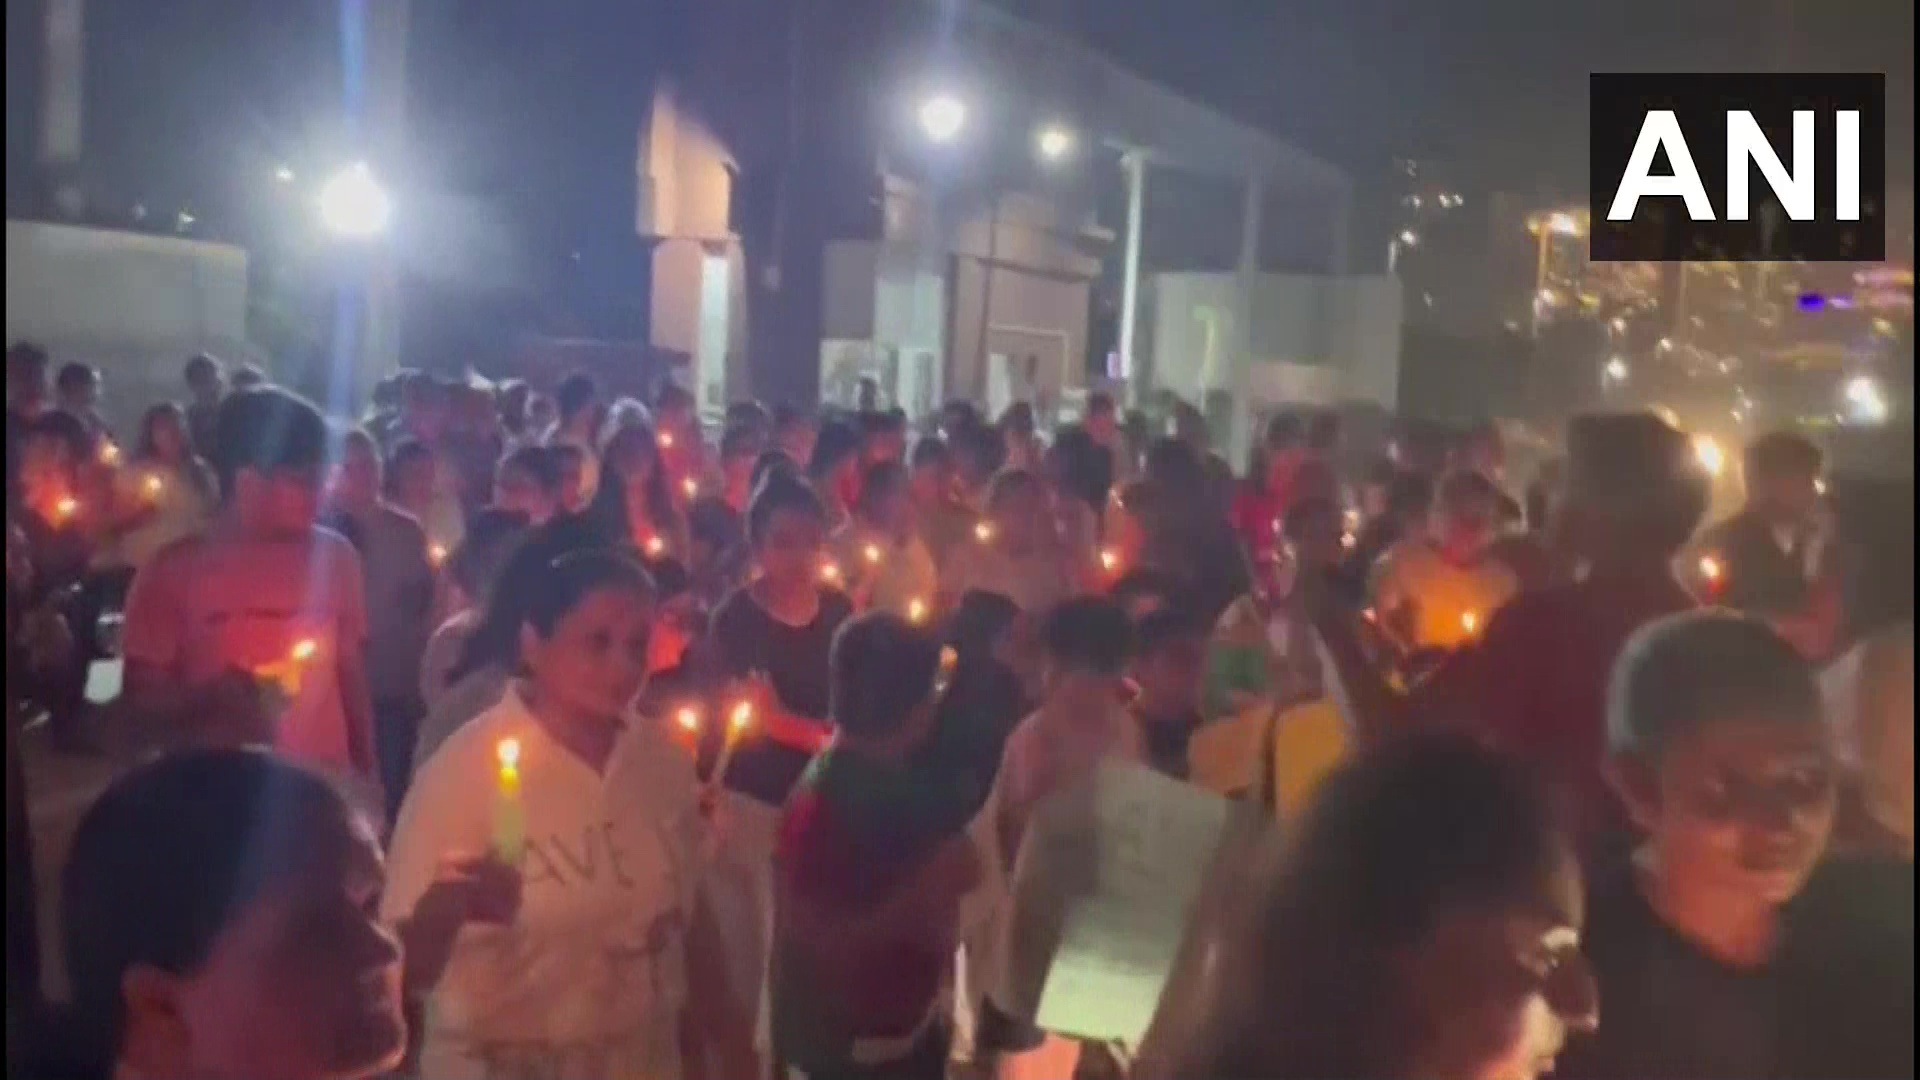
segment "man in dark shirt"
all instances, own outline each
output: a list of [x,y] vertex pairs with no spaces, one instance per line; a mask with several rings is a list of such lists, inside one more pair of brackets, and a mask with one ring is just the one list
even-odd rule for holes
[[1714,603],[1763,616],[1789,615],[1802,611],[1808,603],[1817,535],[1815,516],[1820,500],[1819,479],[1824,466],[1821,451],[1809,440],[1795,434],[1777,433],[1759,437],[1745,454],[1746,505],[1738,514],[1705,531],[1699,543],[1703,559],[1714,559],[1717,564],[1707,583]]
[[932,729],[938,649],[932,640],[896,616],[875,612],[851,622],[836,635],[831,657],[832,715],[840,736],[812,765],[795,789],[781,821],[775,856],[775,906],[771,1002],[774,1051],[780,1062],[809,1080],[939,1080],[945,1075],[948,1037],[939,1013],[942,982],[958,942],[960,898],[978,881],[979,861],[965,830],[975,802],[953,774],[915,754]]
[[215,458],[218,411],[225,392],[224,373],[218,361],[205,353],[192,356],[185,364],[183,376],[190,397],[185,409],[191,444],[195,453],[209,462]]
[[1618,665],[1609,700],[1610,777],[1647,838],[1630,863],[1598,869],[1590,905],[1585,948],[1599,982],[1602,1020],[1598,1034],[1568,1047],[1556,1076],[1645,1080],[1749,1080],[1803,1077],[1913,1076],[1913,898],[1911,873],[1894,876],[1864,866],[1821,866],[1837,815],[1836,771],[1813,674],[1788,644],[1760,622],[1729,613],[1701,612],[1662,620],[1634,635]]

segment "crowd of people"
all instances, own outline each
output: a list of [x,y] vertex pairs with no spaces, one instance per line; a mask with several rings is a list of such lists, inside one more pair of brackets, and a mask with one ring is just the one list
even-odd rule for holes
[[[954,1074],[1016,1078],[1733,1078],[1913,1076],[1913,679],[1911,521],[1893,549],[1861,535],[1815,444],[1793,433],[1760,436],[1744,456],[1745,506],[1708,527],[1707,480],[1688,436],[1650,414],[1587,415],[1569,422],[1563,455],[1516,488],[1494,426],[1356,452],[1329,411],[1275,416],[1235,470],[1190,405],[1148,416],[1096,391],[1070,423],[952,403],[917,423],[898,410],[733,406],[711,419],[672,381],[644,401],[609,399],[585,373],[546,388],[403,371],[352,422],[204,355],[186,364],[181,401],[146,408],[125,452],[100,414],[100,373],[21,344],[8,353],[9,1076],[318,1080],[322,1077],[932,1080]],[[1194,918],[1210,962],[1172,972],[1152,1028],[1136,1045],[1101,1044],[1042,1029],[995,990],[1026,941],[1006,931],[1010,881],[1030,826],[1051,800],[1108,766],[1148,769],[1270,817],[1263,855],[1238,868],[1234,917]],[[63,994],[45,997],[20,741],[30,721],[60,754],[101,755],[132,731],[151,749],[85,813],[56,890]],[[122,672],[112,701],[88,690],[111,665]]]

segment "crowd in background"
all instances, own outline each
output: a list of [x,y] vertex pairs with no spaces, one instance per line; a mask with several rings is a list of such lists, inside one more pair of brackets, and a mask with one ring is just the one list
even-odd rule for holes
[[[1353,448],[1335,412],[1302,408],[1270,419],[1237,469],[1187,404],[1145,414],[1094,392],[1072,419],[952,403],[917,425],[901,411],[736,404],[710,418],[672,381],[644,401],[610,399],[583,373],[546,388],[403,371],[351,422],[207,356],[185,365],[181,403],[154,403],[122,446],[100,417],[101,374],[21,345],[8,352],[9,1046],[42,1075],[172,1077],[747,1077],[778,1066],[816,1080],[942,1077],[953,1066],[1001,1076],[1530,1078],[1912,1076],[1912,517],[1889,525],[1796,433],[1763,434],[1746,449],[1739,512],[1708,525],[1707,480],[1690,437],[1649,414],[1575,417],[1560,458],[1516,479],[1495,426]],[[1051,797],[1108,763],[1131,763],[1269,811],[1277,821],[1272,862],[1246,867],[1246,917],[1216,927],[1224,958],[1192,986],[1171,986],[1142,1046],[1094,1046],[1040,1030],[996,999],[1010,878],[1029,824]],[[122,777],[85,816],[58,890],[66,1000],[42,1007],[30,887],[16,884],[16,837],[26,844],[18,728],[31,718],[62,754],[98,755],[129,729],[168,752]],[[113,701],[88,692],[104,664],[121,672]]]

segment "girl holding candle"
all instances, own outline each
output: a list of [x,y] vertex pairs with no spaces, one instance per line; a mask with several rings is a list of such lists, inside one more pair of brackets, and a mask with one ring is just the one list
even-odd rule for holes
[[114,486],[114,501],[119,522],[108,559],[111,565],[130,573],[146,563],[157,551],[206,527],[218,495],[210,467],[196,455],[189,439],[184,411],[170,402],[151,406],[143,416],[138,440],[129,467],[119,471]]
[[932,603],[937,586],[937,571],[933,557],[913,527],[907,470],[898,462],[884,462],[865,469],[853,520],[836,533],[831,546],[835,559],[857,585],[856,598],[864,608],[887,611],[912,618],[910,608],[917,599],[923,608]]
[[782,472],[767,476],[748,510],[747,533],[759,576],[726,598],[715,611],[711,627],[711,652],[722,675],[739,681],[739,689],[754,699],[757,736],[739,749],[731,770],[735,789],[777,806],[829,733],[827,661],[833,634],[853,612],[847,595],[819,580],[826,523],[823,507],[804,483]]
[[[576,552],[551,561],[540,574],[519,630],[518,674],[499,703],[453,735],[418,772],[395,831],[384,913],[407,945],[409,993],[429,1008],[422,1036],[422,1076],[550,1075],[652,1080],[681,1077],[683,1051],[750,1053],[747,1029],[726,993],[718,943],[697,900],[698,790],[691,764],[663,728],[634,718],[631,704],[643,685],[655,609],[652,584],[637,562],[610,552]],[[501,921],[435,892],[450,859],[493,900],[519,893]],[[726,1075],[752,1075],[736,1055]]]
[[631,422],[608,435],[601,452],[602,472],[600,485],[587,515],[611,542],[640,553],[649,565],[669,560],[685,563],[689,546],[685,517],[671,490],[654,429],[644,422]]

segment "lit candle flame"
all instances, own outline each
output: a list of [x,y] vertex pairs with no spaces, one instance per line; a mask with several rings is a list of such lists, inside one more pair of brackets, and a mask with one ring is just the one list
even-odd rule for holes
[[663,431],[658,434],[657,441],[659,447],[664,450],[672,449],[675,444],[674,437],[671,432]]
[[1350,550],[1354,549],[1357,545],[1357,537],[1355,533],[1351,531],[1347,531],[1342,533],[1341,542],[1343,549]]
[[911,623],[918,624],[925,623],[929,613],[927,602],[920,598],[913,598],[908,603],[906,612],[907,618]]
[[443,565],[448,557],[448,551],[444,545],[436,543],[429,546],[428,554],[430,563],[436,567]]
[[119,446],[111,441],[107,441],[102,444],[99,453],[99,459],[102,464],[112,466],[120,463],[122,456]]
[[1715,583],[1720,581],[1724,574],[1724,568],[1720,560],[1713,556],[1709,555],[1701,557],[1698,567],[1701,576],[1706,582]]
[[754,708],[752,702],[747,700],[742,700],[731,711],[729,715],[729,726],[730,734],[737,736],[750,728],[754,717]]
[[157,497],[162,493],[164,486],[164,480],[159,475],[149,475],[144,482],[144,492],[149,497]]
[[651,557],[660,557],[666,550],[666,543],[659,535],[649,537],[645,542],[644,549],[646,554]]
[[677,711],[675,719],[678,726],[684,731],[690,734],[697,734],[700,729],[700,718],[698,710],[691,706],[684,706]]
[[311,660],[317,655],[318,645],[313,639],[302,639],[294,644],[290,652],[291,659],[298,663],[305,663]]
[[1099,551],[1099,560],[1104,570],[1110,573],[1118,569],[1120,562],[1120,555],[1111,548]]
[[63,521],[71,519],[78,513],[80,506],[78,500],[71,496],[61,496],[54,505],[54,513],[57,520]]
[[864,547],[863,554],[866,561],[870,564],[877,564],[881,561],[883,553],[881,548],[876,544],[869,543]]
[[521,745],[518,739],[509,737],[501,739],[496,746],[496,756],[500,770],[504,774],[513,773],[517,771],[521,753]]
[[1463,631],[1470,636],[1478,632],[1480,621],[1478,614],[1474,612],[1466,612],[1461,615],[1461,626]]
[[832,585],[839,585],[843,580],[843,574],[837,563],[827,562],[821,566],[820,575],[823,582]]
[[979,522],[974,529],[974,536],[979,543],[989,543],[993,540],[995,533],[994,527],[989,522]]
[[699,494],[700,488],[698,481],[692,478],[688,478],[682,481],[682,489],[685,495],[689,498],[694,498]]

